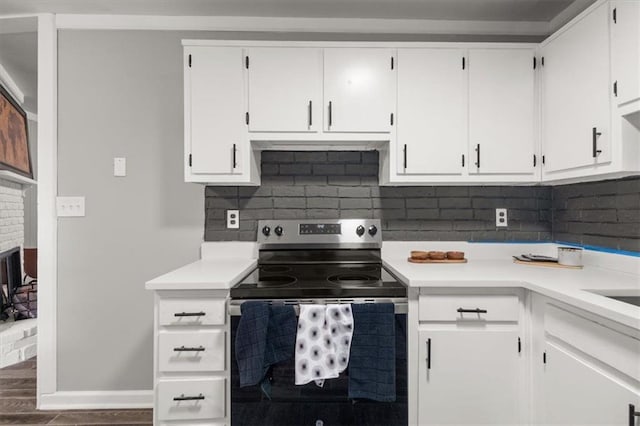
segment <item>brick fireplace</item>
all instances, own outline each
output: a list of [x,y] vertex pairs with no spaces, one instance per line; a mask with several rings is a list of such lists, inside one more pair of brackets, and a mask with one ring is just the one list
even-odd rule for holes
[[[0,253],[15,247],[24,247],[25,228],[24,224],[25,210],[25,194],[21,184],[6,180],[0,178]],[[36,352],[37,319],[15,321],[11,319],[0,323],[0,368],[17,363],[35,356]]]

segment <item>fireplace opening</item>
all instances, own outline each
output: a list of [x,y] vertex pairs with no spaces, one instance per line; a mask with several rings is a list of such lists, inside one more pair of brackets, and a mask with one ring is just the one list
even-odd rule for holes
[[15,320],[33,318],[37,317],[37,282],[23,283],[22,272],[21,251],[20,247],[15,247],[0,254],[0,321],[5,321],[11,317]]

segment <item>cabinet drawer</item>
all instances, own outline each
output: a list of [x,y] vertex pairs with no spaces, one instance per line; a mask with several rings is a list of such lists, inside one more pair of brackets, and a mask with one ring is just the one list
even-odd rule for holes
[[156,403],[158,420],[197,420],[223,418],[225,414],[225,378],[213,378],[211,379],[175,380],[167,381],[159,381],[157,387],[157,399]]
[[159,325],[163,326],[172,325],[221,325],[225,324],[226,312],[226,299],[194,299],[172,298],[165,298],[159,300]]
[[518,297],[514,295],[461,295],[439,294],[426,294],[419,297],[419,321],[506,321],[517,322],[519,318],[519,310]]
[[555,306],[547,304],[544,321],[546,334],[550,335],[567,343],[577,349],[635,379],[640,381],[640,365],[638,358],[640,351],[640,340],[603,325],[607,323],[603,318],[603,324],[591,320]]
[[225,369],[225,332],[221,330],[200,330],[202,331],[179,332],[160,332],[158,339],[158,367],[160,372],[183,372],[206,371],[221,371]]

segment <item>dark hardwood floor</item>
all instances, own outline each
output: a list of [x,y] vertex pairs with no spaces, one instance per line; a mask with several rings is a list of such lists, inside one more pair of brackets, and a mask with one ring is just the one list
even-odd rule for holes
[[36,362],[34,358],[29,360],[0,370],[0,425],[148,425],[152,425],[152,410],[98,410],[42,411],[36,410]]

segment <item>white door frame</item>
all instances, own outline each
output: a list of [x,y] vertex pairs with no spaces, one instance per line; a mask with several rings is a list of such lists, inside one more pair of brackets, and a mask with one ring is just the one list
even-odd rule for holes
[[52,394],[57,391],[57,220],[56,209],[57,183],[57,31],[54,14],[38,15],[38,139],[37,143],[38,155],[38,173],[39,183],[37,200],[38,208],[38,263],[39,299],[37,353],[37,408],[41,407],[43,395]]

